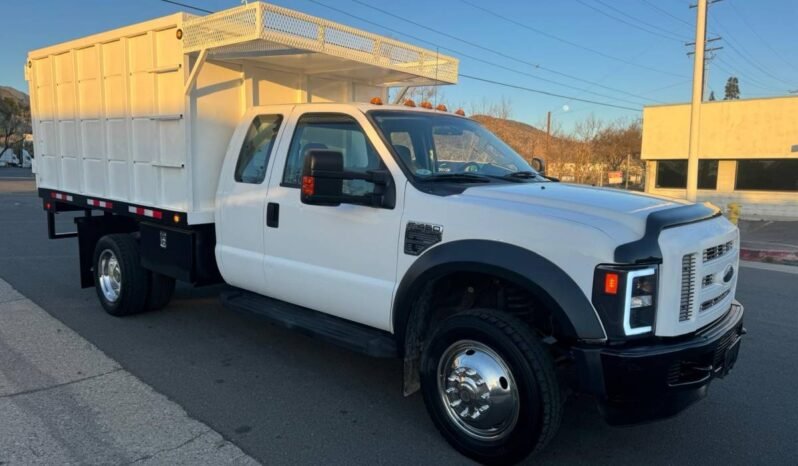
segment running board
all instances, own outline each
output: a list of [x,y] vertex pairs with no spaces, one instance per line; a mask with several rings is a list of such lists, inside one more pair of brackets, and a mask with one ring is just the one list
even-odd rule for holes
[[297,330],[302,333],[342,347],[374,357],[383,358],[393,358],[399,356],[394,337],[389,333],[316,311],[236,288],[222,292],[220,297],[223,305],[230,309],[262,317],[271,323],[285,328]]

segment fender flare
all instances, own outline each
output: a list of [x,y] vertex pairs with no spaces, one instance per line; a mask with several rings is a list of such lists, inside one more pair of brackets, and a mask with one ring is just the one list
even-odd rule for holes
[[476,272],[494,275],[531,291],[548,306],[568,337],[587,340],[606,340],[606,333],[592,304],[572,278],[551,261],[527,249],[501,242],[488,240],[458,240],[439,245],[428,250],[416,260],[406,272],[397,289],[393,310],[393,328],[399,348],[404,348],[407,327],[412,312],[415,298],[429,282],[454,272]]

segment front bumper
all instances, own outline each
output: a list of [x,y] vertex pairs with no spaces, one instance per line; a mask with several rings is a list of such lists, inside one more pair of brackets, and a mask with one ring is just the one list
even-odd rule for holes
[[736,362],[742,336],[745,332],[743,325],[744,307],[735,301],[725,315],[705,328],[687,337],[672,338],[648,345],[618,348],[602,347],[590,347],[574,348],[573,352],[576,363],[577,390],[598,396],[602,412],[609,424],[629,424],[649,421],[672,416],[706,395],[707,387],[713,378],[727,375]]

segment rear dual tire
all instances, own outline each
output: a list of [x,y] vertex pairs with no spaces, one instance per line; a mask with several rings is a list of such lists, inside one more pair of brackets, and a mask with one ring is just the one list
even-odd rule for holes
[[95,287],[100,303],[109,314],[116,316],[125,316],[165,307],[171,299],[175,286],[175,279],[146,270],[142,267],[138,242],[129,234],[113,234],[104,236],[97,242],[94,253],[94,271]]

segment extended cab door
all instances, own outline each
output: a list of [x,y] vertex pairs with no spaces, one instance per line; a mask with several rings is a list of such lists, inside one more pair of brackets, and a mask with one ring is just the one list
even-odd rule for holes
[[[279,224],[267,229],[265,238],[266,294],[272,297],[389,331],[392,295],[396,280],[397,245],[403,206],[404,177],[392,158],[382,157],[378,150],[387,155],[386,149],[365,116],[350,105],[296,106],[282,142],[275,168],[270,176],[269,202],[279,204]],[[343,152],[345,170],[360,171],[381,168],[389,168],[397,191],[397,202],[393,209],[347,204],[336,206],[305,205],[301,202],[299,187],[304,156],[312,149],[328,149]],[[373,188],[373,184],[360,180],[344,181],[344,192],[350,194],[364,194]]]
[[282,133],[281,129],[287,119],[290,108],[283,112],[272,112],[247,115],[248,127],[237,130],[231,142],[221,175],[217,192],[216,229],[217,238],[216,255],[220,270],[226,282],[235,286],[261,293],[265,293],[265,278],[263,270],[264,233],[267,223],[266,199],[268,188],[268,175],[274,165],[274,153]]

